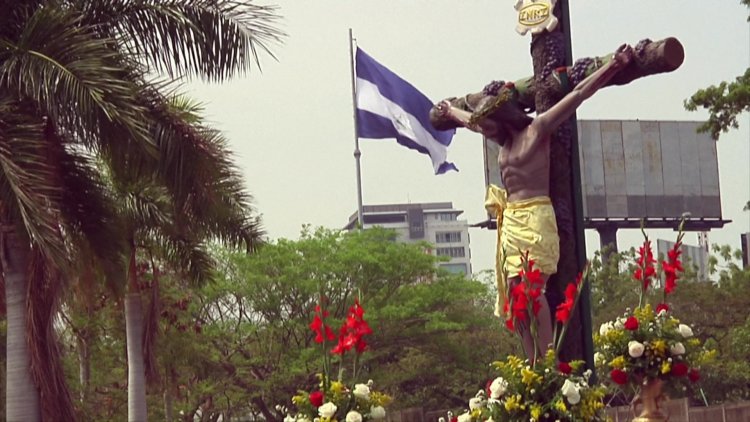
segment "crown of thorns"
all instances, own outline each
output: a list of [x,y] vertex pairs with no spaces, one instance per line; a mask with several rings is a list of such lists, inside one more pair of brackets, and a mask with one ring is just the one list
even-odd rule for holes
[[501,81],[493,81],[483,89],[483,94],[493,97],[493,98],[485,103],[478,109],[473,112],[468,123],[474,125],[499,109],[505,104],[510,101],[513,100],[517,91],[514,84],[511,82],[504,83]]

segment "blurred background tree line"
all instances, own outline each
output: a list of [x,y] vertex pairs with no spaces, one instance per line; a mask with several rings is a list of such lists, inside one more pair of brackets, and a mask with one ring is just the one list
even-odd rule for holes
[[[281,419],[274,405],[286,404],[297,390],[313,390],[322,361],[322,351],[308,325],[320,296],[325,297],[331,314],[330,326],[336,328],[357,296],[366,310],[365,317],[374,331],[362,359],[359,381],[373,380],[378,388],[394,396],[393,409],[420,406],[432,410],[461,407],[493,376],[487,364],[510,353],[520,353],[517,340],[492,316],[495,294],[493,273],[481,273],[473,279],[436,270],[436,258],[424,251],[431,245],[397,243],[393,232],[381,229],[351,232],[305,227],[299,240],[279,240],[265,245],[253,254],[217,247],[211,252],[219,265],[208,283],[196,285],[162,267],[159,273],[160,295],[143,294],[148,308],[160,311],[145,318],[154,321],[158,336],[153,348],[155,372],[147,388],[148,413],[155,419],[184,420],[261,416],[271,420]],[[689,264],[671,301],[674,311],[721,355],[714,367],[703,371],[702,388],[709,403],[740,400],[750,398],[750,295],[750,271],[736,266],[736,252],[727,247],[716,247],[709,267],[714,281],[700,280]],[[66,301],[57,328],[62,334],[64,368],[83,420],[126,420],[127,411],[127,360],[122,298],[98,286],[85,297]],[[635,250],[609,255],[604,265],[598,253],[591,262],[592,310],[595,328],[637,304],[637,284],[632,278]],[[142,291],[149,293],[154,271],[139,271]],[[5,322],[0,323],[0,336],[5,337]],[[693,399],[702,402],[701,392],[695,391]]]

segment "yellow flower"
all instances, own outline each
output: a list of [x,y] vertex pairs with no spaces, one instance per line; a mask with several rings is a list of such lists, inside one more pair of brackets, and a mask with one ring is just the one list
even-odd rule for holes
[[625,365],[626,361],[624,357],[624,356],[621,355],[616,357],[610,362],[610,366],[613,368],[618,369],[623,369]]
[[541,406],[535,404],[531,406],[530,410],[530,414],[533,419],[538,420],[541,415],[541,410],[542,412]]
[[695,337],[688,339],[687,342],[688,346],[695,347],[701,346],[700,345],[700,339]]
[[474,410],[470,412],[470,417],[471,415],[472,420],[478,420],[481,415],[481,410],[479,409],[474,409]]
[[517,395],[510,396],[507,398],[504,404],[506,411],[510,412],[514,410],[519,409],[521,408],[520,404],[521,400],[521,395],[519,394],[515,394]]
[[331,383],[331,392],[335,394],[342,394],[346,392],[346,387],[343,383],[338,381],[335,381]]
[[508,355],[507,361],[510,366],[511,367],[515,368],[519,368],[523,365],[523,361],[521,359],[514,355],[510,355],[509,357]]
[[292,403],[298,406],[301,404],[306,403],[307,399],[307,395],[303,393],[301,393],[292,397]]
[[646,324],[650,322],[653,322],[655,318],[655,314],[650,304],[647,304],[643,307],[639,307],[634,310],[634,314],[638,320],[640,324]]
[[651,347],[657,355],[661,356],[665,356],[666,351],[667,349],[667,345],[666,341],[665,341],[661,339],[654,341],[651,345]]
[[561,412],[566,412],[567,410],[567,408],[564,402],[560,399],[561,400],[556,401],[554,405],[555,409],[556,409]]
[[521,370],[522,380],[523,383],[530,387],[534,383],[542,381],[542,377],[536,373],[528,367],[526,367]]
[[370,401],[372,406],[381,406],[385,407],[392,402],[392,397],[386,394],[379,392],[375,391],[371,391],[370,396]]
[[661,373],[663,374],[667,374],[669,373],[671,369],[671,365],[670,362],[666,361],[664,361],[661,366]]

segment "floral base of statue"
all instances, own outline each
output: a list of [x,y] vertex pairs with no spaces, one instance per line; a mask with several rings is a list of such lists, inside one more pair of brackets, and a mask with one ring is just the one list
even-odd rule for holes
[[669,418],[661,411],[660,402],[665,399],[662,390],[663,382],[659,379],[649,379],[642,388],[639,394],[633,400],[632,405],[634,416],[640,403],[643,407],[639,415],[633,419],[633,422],[666,422]]

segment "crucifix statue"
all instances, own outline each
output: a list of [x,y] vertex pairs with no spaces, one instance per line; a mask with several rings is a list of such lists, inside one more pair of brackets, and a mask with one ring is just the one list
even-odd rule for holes
[[[565,283],[573,280],[581,269],[583,257],[578,255],[576,225],[574,193],[580,193],[580,185],[573,186],[573,161],[578,158],[571,153],[575,145],[571,136],[575,122],[570,119],[580,104],[604,86],[626,84],[641,77],[674,70],[681,65],[685,54],[681,45],[674,37],[656,42],[642,40],[633,47],[624,44],[612,54],[601,57],[579,59],[571,67],[565,55],[565,38],[558,22],[565,24],[563,13],[565,0],[556,5],[553,0],[522,0],[519,22],[533,21],[531,51],[534,67],[534,76],[507,83],[500,81],[491,82],[480,92],[441,101],[430,112],[432,124],[439,129],[464,127],[477,132],[500,145],[499,162],[504,189],[489,186],[486,205],[498,220],[498,306],[495,313],[500,315],[507,286],[517,282],[521,263],[520,254],[526,252],[542,272],[547,287],[539,316],[540,324],[537,342],[532,342],[530,333],[522,331],[524,349],[530,358],[539,352],[543,354],[552,340],[552,321],[549,309],[560,303]],[[572,329],[572,333],[579,332],[579,338],[570,335],[561,354],[562,359],[583,358],[580,330]],[[541,350],[533,350],[534,343],[540,346]],[[537,111],[535,119],[527,114]],[[582,322],[573,318],[574,326]]]

